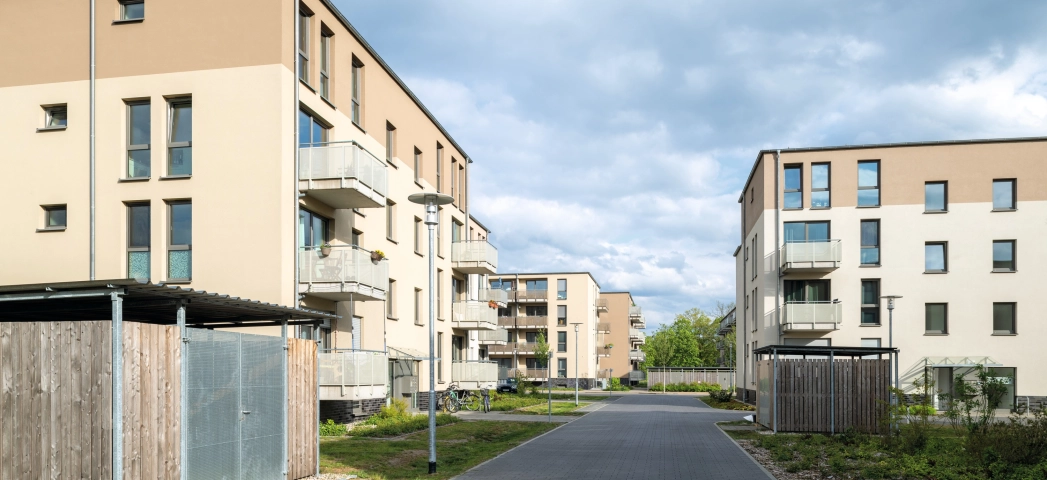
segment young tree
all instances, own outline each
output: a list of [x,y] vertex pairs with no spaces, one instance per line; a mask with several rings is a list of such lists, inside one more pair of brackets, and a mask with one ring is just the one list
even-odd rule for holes
[[[544,330],[537,333],[533,351],[536,357],[536,362],[539,368],[549,368],[548,363],[550,348],[546,340],[545,332]],[[551,384],[547,386],[551,389]],[[547,373],[547,379],[549,376]]]

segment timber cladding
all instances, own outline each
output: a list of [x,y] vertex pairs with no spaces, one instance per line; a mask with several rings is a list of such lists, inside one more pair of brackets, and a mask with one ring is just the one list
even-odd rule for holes
[[[849,429],[864,432],[883,432],[886,427],[887,407],[890,397],[890,360],[837,358],[832,366],[829,359],[779,359],[777,367],[777,410],[760,404],[768,399],[774,399],[775,378],[762,378],[767,373],[773,374],[773,360],[758,361],[758,385],[768,387],[770,393],[757,395],[758,423],[774,429],[774,419],[777,414],[777,430],[786,432],[841,433]],[[835,380],[830,383],[830,372]]]
[[317,346],[316,341],[293,338],[288,338],[288,466],[289,478],[295,479],[315,475],[317,467],[318,416],[317,391]]
[[[180,391],[182,343],[178,327],[132,322],[123,322],[123,335],[123,467],[125,479],[176,479],[180,477],[181,417]],[[110,322],[105,322],[107,332]]]

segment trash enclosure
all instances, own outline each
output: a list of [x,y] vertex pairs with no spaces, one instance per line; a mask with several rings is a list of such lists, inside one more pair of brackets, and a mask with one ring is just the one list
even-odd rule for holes
[[886,430],[887,408],[890,398],[892,360],[896,359],[897,349],[887,348],[770,345],[756,350],[756,422],[777,432],[841,433],[849,429],[870,433],[880,433]]
[[203,478],[246,479],[295,479],[313,475],[317,469],[317,385],[316,342],[306,340],[217,330],[213,328],[316,323],[333,315],[131,280],[0,286],[0,478],[25,478],[158,479]]

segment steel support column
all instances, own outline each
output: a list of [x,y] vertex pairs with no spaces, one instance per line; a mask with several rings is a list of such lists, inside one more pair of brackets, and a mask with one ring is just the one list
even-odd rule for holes
[[112,416],[112,479],[123,479],[123,400],[122,396],[123,378],[123,366],[122,355],[123,347],[122,328],[123,300],[118,292],[111,292],[112,312],[111,328],[112,332],[112,385],[113,393]]

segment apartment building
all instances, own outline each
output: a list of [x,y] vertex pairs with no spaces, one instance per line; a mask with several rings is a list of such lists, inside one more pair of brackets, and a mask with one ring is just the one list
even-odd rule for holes
[[[424,409],[428,387],[428,326],[428,234],[423,207],[407,200],[415,192],[442,192],[455,199],[440,209],[436,238],[437,353],[443,359],[479,360],[478,331],[495,326],[478,318],[481,276],[497,271],[497,250],[486,241],[488,231],[468,214],[470,157],[329,0],[207,1],[102,0],[75,3],[44,0],[0,5],[0,63],[13,67],[0,70],[0,136],[4,141],[0,196],[5,233],[0,238],[0,285],[116,278],[133,278],[337,313],[342,317],[319,330],[320,347],[386,351],[368,400],[396,396]],[[441,361],[437,379],[442,386],[453,378],[453,362]],[[48,42],[25,42],[47,31]],[[89,5],[97,5],[92,33]],[[313,337],[308,326],[295,334]]]
[[[755,388],[752,350],[769,345],[891,346],[899,348],[900,384],[910,392],[914,380],[927,373],[940,393],[950,393],[955,375],[968,375],[979,364],[1007,381],[1010,388],[1003,407],[1042,403],[1047,396],[1046,354],[1040,344],[1047,333],[1047,323],[1040,321],[1047,299],[1038,289],[1047,273],[1047,259],[1040,244],[1047,233],[1047,138],[1006,139],[765,150],[759,153],[740,197],[742,241],[737,251],[737,362],[740,380],[751,400]],[[883,296],[897,295],[892,315]]]
[[[499,363],[501,377],[514,377],[518,371],[526,378],[539,381],[551,376],[554,384],[572,386],[574,379],[578,377],[580,388],[594,387],[597,378],[606,378],[612,348],[608,347],[611,323],[602,321],[599,311],[606,308],[601,306],[600,286],[590,273],[567,273],[540,273],[500,274],[488,277],[491,290],[505,292],[506,304],[497,308],[497,330],[481,333],[480,343],[485,344],[480,356]],[[552,353],[551,363],[545,365],[534,355],[534,346],[539,334],[544,335]],[[577,353],[577,371],[575,366]]]
[[639,347],[646,342],[646,336],[643,330],[646,326],[642,308],[636,304],[629,292],[601,292],[598,301],[600,323],[605,324],[609,330],[606,334],[606,346],[611,344],[609,355],[601,365],[609,377],[619,378],[623,384],[627,385],[644,380],[644,373],[638,365],[645,359],[645,354]]

